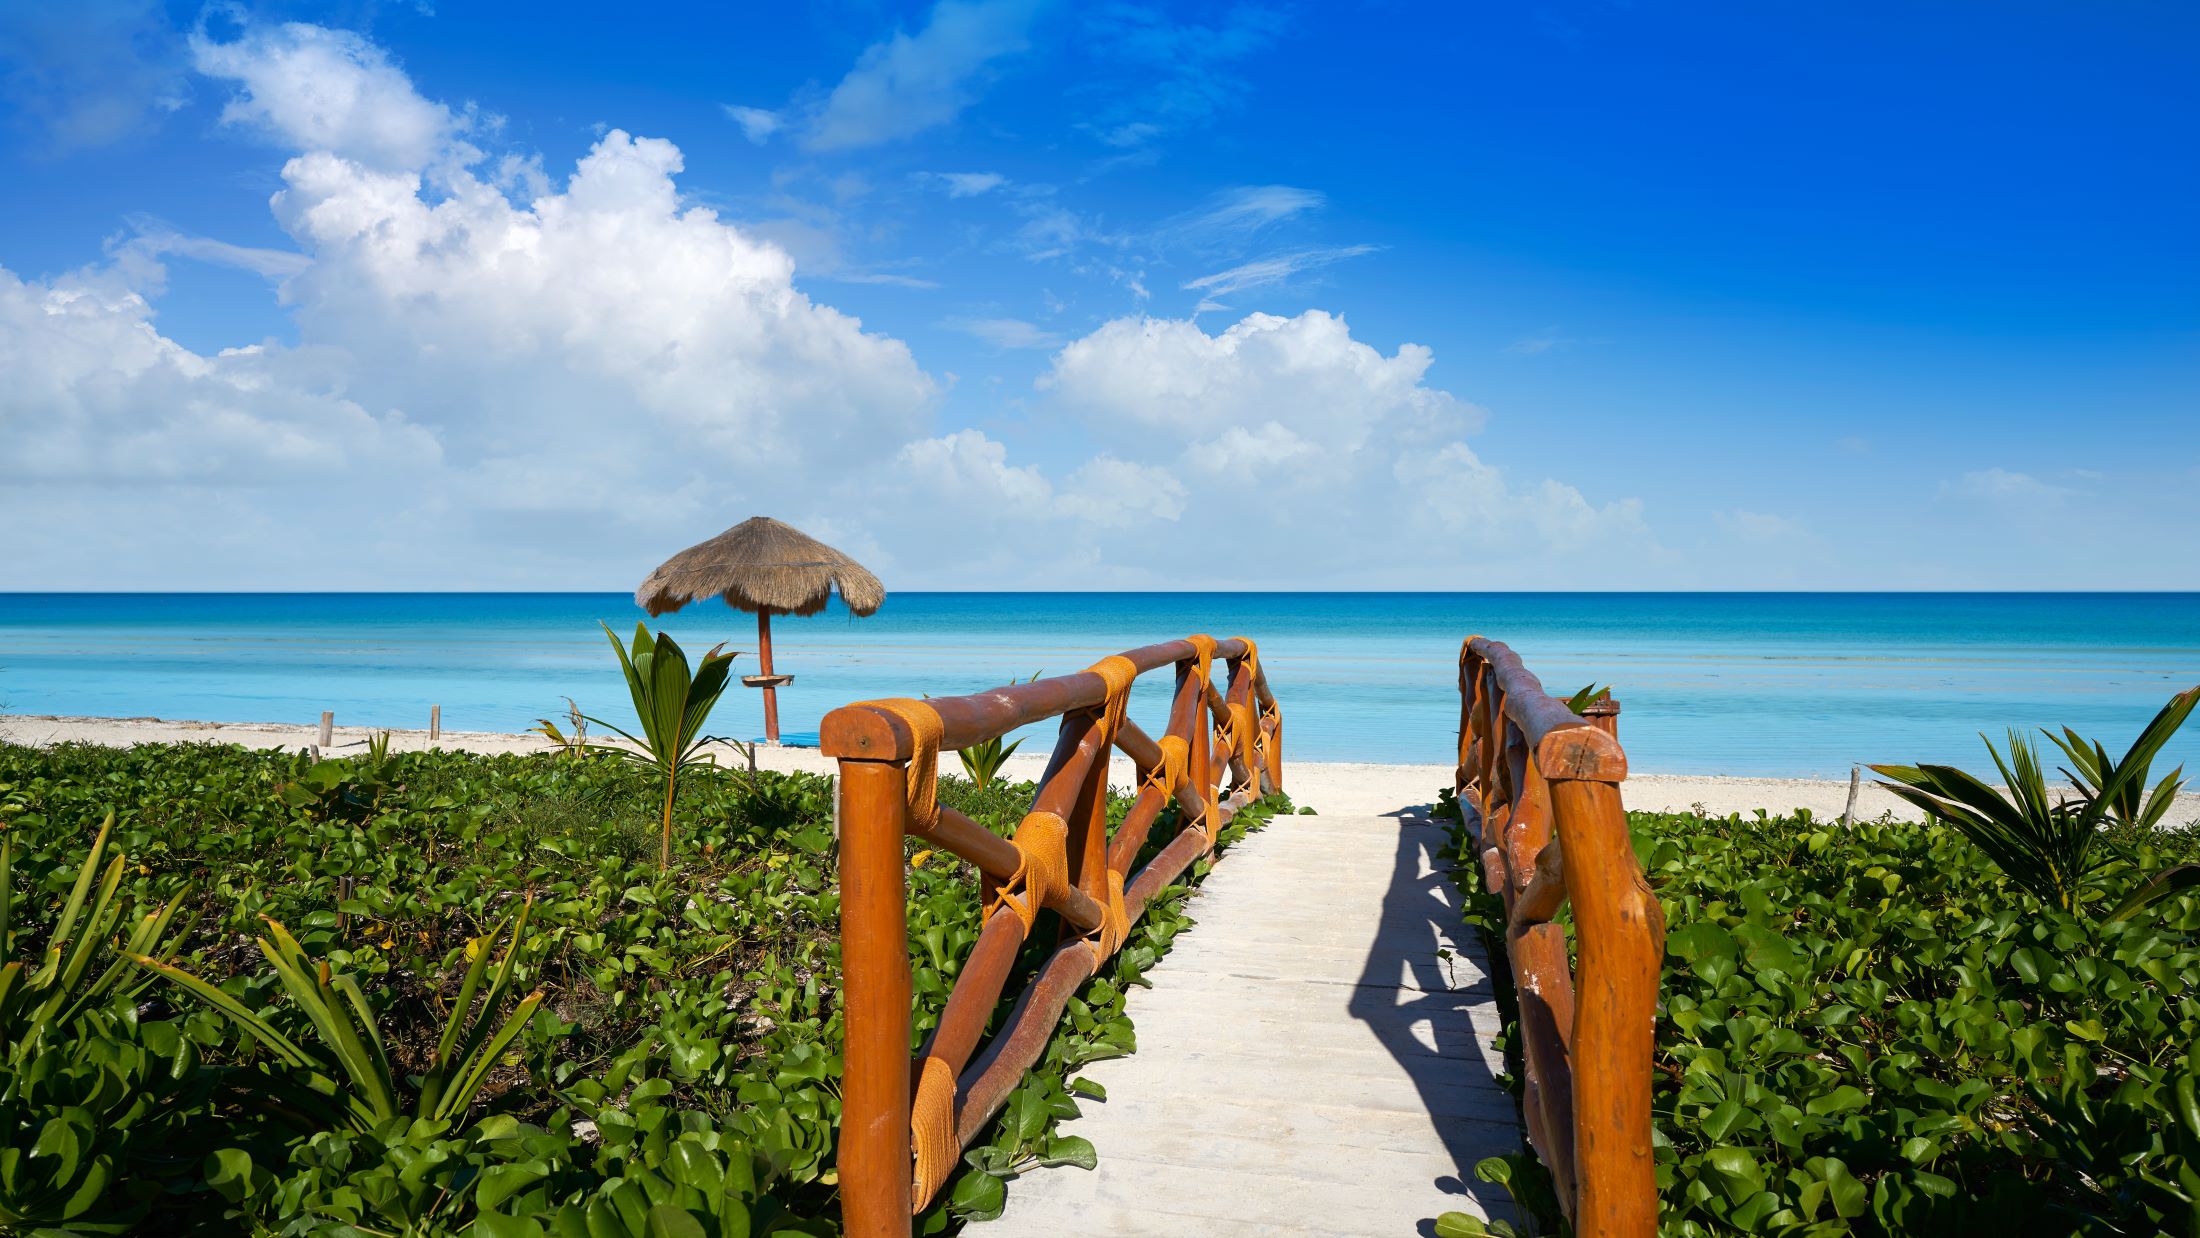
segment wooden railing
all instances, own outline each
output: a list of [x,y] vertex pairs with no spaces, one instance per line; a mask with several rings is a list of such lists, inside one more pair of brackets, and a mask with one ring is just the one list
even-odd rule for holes
[[[1507,950],[1517,993],[1525,1075],[1523,1107],[1530,1143],[1551,1174],[1562,1209],[1583,1238],[1649,1238],[1658,1229],[1651,1118],[1651,1071],[1665,920],[1631,845],[1618,785],[1626,776],[1626,758],[1617,740],[1617,701],[1592,707],[1585,718],[1549,694],[1506,645],[1473,637],[1461,647],[1459,678],[1462,706],[1455,790],[1478,847],[1486,889],[1505,899]],[[1553,919],[1571,901],[1578,966],[1570,966],[1566,930]]]
[[[1216,835],[1237,807],[1281,786],[1281,718],[1252,641],[1194,636],[1109,657],[1084,672],[962,697],[864,702],[837,709],[821,722],[821,749],[838,760],[842,953],[845,1051],[838,1167],[845,1233],[851,1238],[903,1236],[1045,1048],[1071,995],[1116,951],[1152,896],[1213,848]],[[935,1029],[912,1062],[912,978],[907,947],[906,836],[959,856],[977,869],[985,919]],[[936,799],[936,757],[1059,715],[1059,740],[1014,839],[1001,837]],[[1063,936],[988,1045],[978,1046],[1041,908],[1059,915]],[[1136,676],[1173,666],[1176,685],[1165,733],[1154,739],[1124,712]],[[1110,750],[1121,749],[1139,768],[1136,803],[1110,838],[1106,796]],[[1159,813],[1173,800],[1185,827],[1142,868],[1130,872]]]

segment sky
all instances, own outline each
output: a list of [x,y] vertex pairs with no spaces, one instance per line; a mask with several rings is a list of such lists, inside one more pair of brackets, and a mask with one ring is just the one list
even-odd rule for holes
[[672,552],[756,513],[793,521],[909,589],[2196,589],[2200,576],[2200,10],[2182,3],[1076,4],[1007,0],[779,5],[216,4],[87,0],[0,8],[0,589],[624,589]]

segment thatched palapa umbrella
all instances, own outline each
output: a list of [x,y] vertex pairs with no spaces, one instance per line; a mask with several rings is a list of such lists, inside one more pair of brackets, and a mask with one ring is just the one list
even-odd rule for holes
[[772,614],[811,615],[823,610],[835,588],[854,615],[866,617],[877,610],[887,596],[879,580],[851,558],[782,522],[759,515],[672,557],[650,574],[634,594],[636,603],[654,617],[679,609],[692,601],[718,595],[734,608],[757,613],[760,675],[742,677],[745,685],[763,689],[767,741],[779,742],[776,689],[793,678],[774,673],[770,627]]

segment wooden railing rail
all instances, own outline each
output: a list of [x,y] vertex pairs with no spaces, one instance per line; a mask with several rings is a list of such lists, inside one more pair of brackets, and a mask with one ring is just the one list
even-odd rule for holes
[[[845,1051],[838,1167],[845,1234],[852,1238],[903,1236],[1045,1048],[1071,995],[1118,949],[1150,899],[1214,846],[1216,835],[1238,807],[1282,786],[1282,718],[1250,639],[1195,636],[1107,657],[1087,671],[960,697],[856,703],[828,713],[820,726],[821,750],[839,761],[841,918]],[[937,1024],[914,1059],[904,839],[911,835],[962,858],[976,868],[985,919]],[[937,756],[1060,716],[1059,739],[1015,838],[1004,838],[936,800]],[[980,1043],[1040,909],[1055,911],[1064,923],[1061,942],[1016,1000],[1003,1026],[981,1050]],[[1157,740],[1124,714],[1129,692],[1138,675],[1173,666],[1175,684],[1166,728]],[[1127,754],[1139,770],[1140,791],[1121,825],[1109,836],[1106,794],[1110,752]],[[1141,869],[1130,871],[1160,813],[1174,801],[1184,828]]]
[[[1602,702],[1580,717],[1549,693],[1507,645],[1479,637],[1464,642],[1460,657],[1461,717],[1455,791],[1478,850],[1486,889],[1505,899],[1508,955],[1518,997],[1525,1079],[1523,1110],[1531,1145],[1552,1176],[1562,1209],[1583,1238],[1651,1238],[1658,1226],[1652,1142],[1651,1072],[1664,928],[1663,913],[1633,852],[1618,784],[1626,777],[1626,758],[1617,738],[1618,702]],[[1570,967],[1566,930],[1553,919],[1571,902],[1578,964]]]

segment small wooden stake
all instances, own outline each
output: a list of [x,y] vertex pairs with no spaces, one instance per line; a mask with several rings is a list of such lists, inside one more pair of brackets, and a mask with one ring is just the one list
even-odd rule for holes
[[429,742],[433,744],[439,741],[441,726],[441,708],[438,704],[431,706],[429,726]]
[[1846,804],[1840,823],[1843,828],[1848,828],[1853,824],[1860,788],[1860,766],[1852,764],[1852,769]]
[[333,711],[324,710],[321,715],[319,727],[319,748],[326,749],[332,746],[333,734]]

